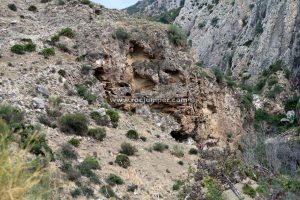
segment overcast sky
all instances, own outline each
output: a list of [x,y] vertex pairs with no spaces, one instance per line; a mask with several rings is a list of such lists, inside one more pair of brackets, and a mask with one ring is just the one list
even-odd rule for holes
[[135,4],[138,0],[91,0],[97,3],[99,3],[103,5],[108,8],[115,8],[120,9],[128,7]]

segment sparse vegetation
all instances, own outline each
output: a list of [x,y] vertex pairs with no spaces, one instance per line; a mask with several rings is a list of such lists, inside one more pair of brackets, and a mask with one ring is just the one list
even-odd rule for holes
[[136,130],[130,130],[126,133],[126,137],[130,139],[136,140],[140,137],[139,136]]
[[8,8],[13,11],[16,12],[17,10],[17,6],[16,5],[12,3],[13,4],[8,4]]
[[67,159],[77,159],[77,155],[78,156],[76,152],[73,147],[69,144],[66,144],[62,145],[61,149],[61,153],[64,158]]
[[118,28],[115,32],[115,37],[120,41],[126,42],[125,41],[130,38],[130,34],[126,32],[127,31],[123,28]]
[[61,131],[74,134],[81,135],[86,135],[86,134],[88,131],[88,122],[84,114],[78,113],[74,113],[76,114],[67,114],[61,117],[59,120],[60,127]]
[[130,166],[130,161],[128,156],[123,154],[118,154],[120,155],[117,155],[115,162],[116,163],[120,166],[126,169],[127,168]]
[[214,27],[216,27],[219,21],[219,18],[218,17],[214,17],[211,21],[211,25]]
[[57,34],[60,36],[64,36],[70,38],[74,38],[75,34],[75,33],[72,28],[66,27],[68,28],[64,28]]
[[106,136],[106,132],[105,128],[100,128],[100,127],[98,128],[91,129],[88,131],[88,135],[96,139],[96,140],[103,141]]
[[110,187],[112,186],[106,185],[105,185],[100,188],[100,192],[104,197],[109,198],[114,197],[115,195],[115,194],[112,188]]
[[119,113],[116,111],[112,109],[108,109],[107,108],[106,113],[110,118],[112,122],[116,122],[116,124],[119,120]]
[[47,58],[46,59],[50,57],[50,56],[54,56],[55,55],[55,51],[54,48],[46,48],[44,49],[39,53],[45,57],[43,58]]
[[163,143],[155,143],[153,146],[153,150],[160,152],[164,152],[165,150],[169,148],[169,146]]
[[113,186],[118,185],[122,185],[124,182],[122,178],[114,174],[110,174],[107,178],[106,181],[109,185]]
[[246,194],[253,198],[255,198],[256,194],[256,190],[250,186],[246,184],[247,185],[244,185],[242,189],[244,194]]
[[125,142],[121,144],[121,150],[119,151],[122,155],[123,154],[130,156],[134,155],[137,151],[137,150],[134,146],[129,143],[127,143]]
[[93,104],[95,101],[96,103],[97,97],[89,91],[86,85],[81,84],[76,86],[78,95],[82,97],[86,100],[87,100],[89,104]]
[[67,142],[70,144],[74,146],[75,147],[79,147],[80,143],[80,140],[76,138],[72,137],[74,138],[72,138]]
[[185,32],[179,27],[175,25],[171,24],[168,29],[169,37],[170,41],[177,46],[186,46],[187,42],[187,36]]
[[11,47],[11,52],[16,53],[14,54],[19,54],[20,55],[25,54],[25,50],[24,46],[20,44],[17,44]]
[[218,68],[214,68],[213,71],[214,74],[216,78],[217,83],[219,83],[219,84],[223,82],[224,78],[224,75],[222,71]]
[[37,11],[37,7],[33,5],[29,6],[28,10],[32,12],[36,12]]
[[179,158],[184,156],[184,150],[182,146],[178,145],[174,145],[173,148],[172,152],[171,150],[172,155],[174,155]]
[[191,148],[189,151],[190,156],[191,155],[195,155],[198,154],[198,150],[195,148]]
[[222,200],[222,192],[220,184],[217,181],[210,177],[205,177],[203,181],[202,182],[205,188],[207,188],[207,192],[205,194],[205,199],[210,200]]

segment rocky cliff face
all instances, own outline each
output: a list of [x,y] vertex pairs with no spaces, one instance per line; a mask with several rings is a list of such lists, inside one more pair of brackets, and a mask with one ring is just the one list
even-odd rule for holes
[[[288,69],[293,70],[296,84],[299,85],[297,77],[299,69],[299,24],[300,2],[291,0],[279,1],[268,0],[244,1],[238,1],[222,0],[218,1],[198,0],[187,0],[184,5],[175,21],[179,25],[185,29],[189,34],[190,45],[196,50],[195,58],[205,66],[210,67],[218,66],[224,70],[231,68],[235,76],[240,77],[244,72],[248,72],[255,77],[259,74],[266,68],[277,61],[282,60]],[[156,5],[156,1],[151,4]]]
[[126,11],[130,14],[138,14],[146,16],[153,16],[161,14],[167,11],[181,7],[184,5],[184,0],[154,0],[156,1],[150,0],[143,0],[145,1],[140,1],[136,3],[136,4],[132,6],[127,8]]

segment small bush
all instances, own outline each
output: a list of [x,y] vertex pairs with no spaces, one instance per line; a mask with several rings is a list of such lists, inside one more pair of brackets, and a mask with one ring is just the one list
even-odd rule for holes
[[248,111],[252,108],[253,104],[253,97],[252,93],[247,93],[241,97],[241,105],[243,106],[242,108],[247,111]]
[[118,28],[115,32],[115,37],[119,40],[124,42],[125,41],[130,38],[130,34],[126,32],[127,31],[123,28]]
[[95,121],[97,125],[106,126],[110,123],[110,120],[108,116],[101,116],[101,114],[99,112],[95,111],[90,113],[90,117]]
[[37,11],[37,7],[33,5],[32,5],[27,9],[32,12],[36,12]]
[[211,25],[214,27],[216,27],[218,23],[219,19],[218,17],[214,17],[211,21]]
[[17,10],[17,6],[14,4],[8,4],[8,8],[11,10],[16,12]]
[[98,160],[91,156],[87,156],[82,163],[88,167],[90,169],[100,169],[100,165],[98,161]]
[[93,189],[92,189],[87,186],[81,186],[81,190],[83,195],[87,197],[93,197],[94,196],[94,192]]
[[82,84],[76,86],[78,95],[82,97],[86,100],[87,100],[89,104],[91,104],[95,102],[97,98],[95,95],[94,95],[89,91],[88,90],[87,86],[86,86]]
[[106,136],[106,130],[103,128],[93,128],[95,129],[91,129],[88,131],[88,135],[100,141],[103,141]]
[[118,112],[111,109],[108,109],[106,112],[106,113],[110,118],[112,122],[118,122],[119,120],[119,113]]
[[61,131],[75,134],[80,135],[86,135],[86,134],[88,130],[88,122],[84,114],[77,113],[75,114],[67,114],[61,117],[59,121]]
[[24,45],[24,50],[28,52],[32,52],[36,50],[36,45],[31,42]]
[[224,75],[222,71],[218,68],[214,68],[213,71],[214,74],[216,78],[217,83],[219,83],[219,84],[223,82],[224,78]]
[[76,198],[80,196],[81,194],[81,190],[78,188],[75,189],[70,192],[72,193],[70,193],[73,198]]
[[173,25],[170,25],[168,29],[169,37],[170,41],[177,46],[186,46],[187,42],[187,36],[184,30],[183,30],[179,27],[175,25],[171,24]]
[[250,186],[246,184],[247,185],[244,185],[242,189],[244,194],[246,194],[253,198],[255,198],[256,194],[256,190]]
[[106,180],[107,183],[112,186],[118,185],[122,185],[124,182],[122,178],[114,174],[110,174]]
[[264,30],[263,27],[262,23],[260,22],[256,25],[255,30],[255,35],[257,36],[262,34]]
[[178,145],[174,145],[172,152],[171,150],[172,155],[175,155],[177,157],[183,157],[184,155],[184,151],[182,146]]
[[0,103],[0,118],[11,128],[19,127],[22,122],[23,122],[24,118],[23,112],[20,110],[16,108],[9,105],[2,104],[2,106]]
[[78,170],[77,170],[73,168],[71,163],[69,162],[63,162],[62,167],[61,165],[61,169],[65,174],[66,172],[68,180],[76,182],[77,181],[80,179],[81,175]]
[[122,143],[121,146],[121,150],[119,151],[122,155],[123,154],[130,156],[134,155],[137,151],[137,150],[134,146],[129,143]]
[[198,150],[195,148],[191,148],[189,151],[190,156],[191,155],[195,155],[198,154]]
[[76,138],[72,138],[67,142],[70,144],[74,146],[75,147],[79,147],[80,143],[80,140]]
[[62,69],[61,68],[58,72],[59,75],[63,77],[67,76],[66,75],[66,71]]
[[75,35],[74,31],[70,28],[68,26],[67,28],[63,28],[58,34],[60,36],[64,36],[69,38],[73,38]]
[[148,141],[147,140],[147,137],[143,136],[140,136],[140,139],[144,142]]
[[205,194],[205,199],[208,200],[222,200],[222,190],[219,182],[218,182],[210,177],[205,177],[202,182],[203,182],[204,187],[207,188],[207,192]]
[[108,198],[115,197],[115,194],[112,188],[110,187],[112,186],[107,185],[105,185],[100,188],[100,192],[104,197]]
[[82,175],[88,177],[92,179],[90,180],[97,180],[98,182],[98,178],[97,175],[91,170],[97,169],[101,169],[100,165],[98,161],[98,160],[91,156],[87,156],[82,163],[79,164],[78,167],[79,170]]
[[127,168],[130,166],[130,161],[128,156],[123,154],[118,154],[120,155],[117,155],[115,162],[116,163],[120,166],[126,169]]
[[185,184],[181,181],[180,180],[176,180],[172,188],[175,192],[176,191],[180,190],[181,186]]
[[153,146],[153,150],[160,152],[164,152],[165,150],[169,148],[168,145],[161,143],[155,143]]
[[300,96],[294,95],[294,96],[285,101],[284,106],[285,104],[285,111],[287,111],[296,110],[298,102],[299,102],[300,98]]
[[25,54],[25,50],[24,46],[20,44],[17,44],[11,47],[11,52],[16,53],[14,54],[19,54],[20,55]]
[[136,132],[138,131],[133,130],[129,130],[126,135],[127,138],[137,140],[139,137],[138,133]]
[[69,159],[77,159],[77,154],[73,147],[69,144],[64,144],[61,148],[61,153],[64,158]]
[[39,53],[45,57],[43,58],[49,58],[50,56],[54,56],[55,55],[55,51],[54,48],[46,48],[44,49]]
[[88,75],[90,72],[92,68],[90,67],[92,66],[86,65],[82,65],[81,70],[81,74],[86,75]]
[[59,35],[55,35],[51,37],[51,41],[53,45],[54,44],[59,41],[60,37]]

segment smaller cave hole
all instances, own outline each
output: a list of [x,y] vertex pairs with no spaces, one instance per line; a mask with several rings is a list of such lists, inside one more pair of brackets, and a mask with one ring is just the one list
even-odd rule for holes
[[170,135],[178,142],[182,142],[180,143],[187,141],[191,136],[186,134],[182,131],[178,130],[180,131],[171,131]]

